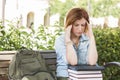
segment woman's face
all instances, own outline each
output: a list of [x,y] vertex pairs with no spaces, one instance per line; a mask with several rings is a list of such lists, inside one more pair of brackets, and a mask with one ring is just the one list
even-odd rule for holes
[[84,33],[87,21],[83,18],[79,20],[77,20],[75,21],[72,26],[72,35],[75,37],[80,37],[82,33]]

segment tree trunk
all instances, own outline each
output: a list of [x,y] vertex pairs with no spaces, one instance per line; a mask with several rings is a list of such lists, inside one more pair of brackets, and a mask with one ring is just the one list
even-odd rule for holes
[[2,0],[2,26],[4,26],[5,16],[5,6],[6,0]]

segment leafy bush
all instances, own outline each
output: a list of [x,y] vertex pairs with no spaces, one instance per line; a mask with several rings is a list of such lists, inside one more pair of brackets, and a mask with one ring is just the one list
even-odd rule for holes
[[57,37],[62,30],[61,27],[52,27],[55,30],[50,31],[49,29],[50,27],[45,27],[42,25],[41,24],[37,30],[25,28],[26,27],[19,27],[21,28],[16,27],[13,25],[9,24],[7,27],[7,29],[3,29],[5,28],[2,26],[0,26],[1,31],[0,32],[0,51],[7,50],[18,50],[22,48],[23,47],[34,49],[41,50],[52,50],[54,49],[54,45],[55,37]]
[[[94,36],[95,34],[97,48],[99,57],[98,64],[101,65],[106,64],[104,63],[115,61],[120,62],[120,52],[119,48],[120,46],[120,28],[111,28],[101,29],[100,28],[92,30],[94,31]],[[104,76],[104,80],[108,80],[108,78],[111,78],[111,80],[119,80],[120,78],[120,68],[111,67],[111,68],[105,70],[104,73],[106,73],[102,76]],[[113,77],[110,77],[111,76]]]

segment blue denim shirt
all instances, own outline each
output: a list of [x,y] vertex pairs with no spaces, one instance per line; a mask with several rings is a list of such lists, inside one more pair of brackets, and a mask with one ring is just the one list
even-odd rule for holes
[[[68,77],[68,70],[67,72],[68,67],[68,63],[66,59],[66,49],[65,42],[64,38],[65,40],[65,35],[63,34],[57,38],[55,42],[55,49],[57,56],[57,68],[56,73],[57,71],[57,77]],[[82,36],[80,38],[79,44],[77,49],[73,43],[73,46],[76,52],[78,59],[78,64],[87,64],[88,61],[87,60],[88,49],[89,43],[89,38],[84,34],[82,34]]]

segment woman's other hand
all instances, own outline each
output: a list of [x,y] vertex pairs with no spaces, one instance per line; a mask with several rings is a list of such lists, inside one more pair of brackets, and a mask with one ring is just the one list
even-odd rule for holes
[[95,39],[93,34],[92,27],[90,24],[87,24],[88,29],[86,33],[86,34],[90,39],[90,43],[88,51],[88,64],[93,65],[95,65],[96,64],[98,59],[98,55],[96,46]]
[[92,26],[88,23],[87,22],[88,31],[87,29],[86,34],[90,39],[94,37],[92,29]]
[[71,41],[70,36],[71,38],[71,33],[72,25],[69,25],[65,30],[65,43],[67,43]]

